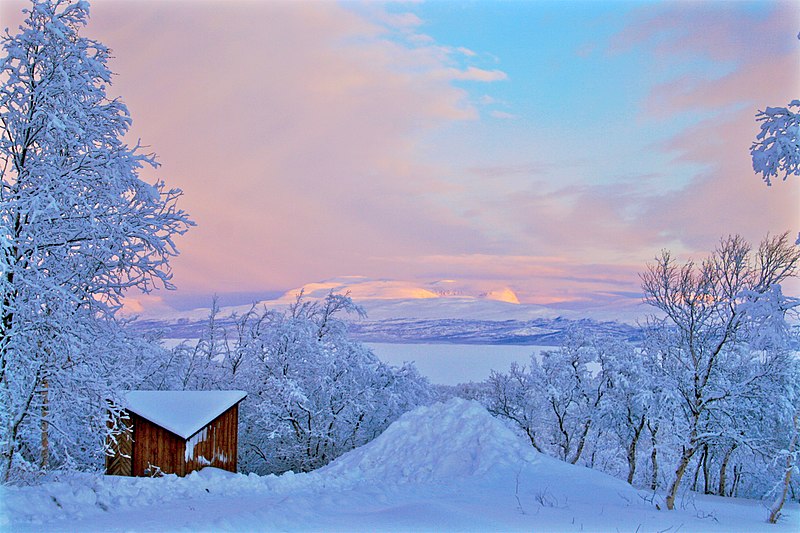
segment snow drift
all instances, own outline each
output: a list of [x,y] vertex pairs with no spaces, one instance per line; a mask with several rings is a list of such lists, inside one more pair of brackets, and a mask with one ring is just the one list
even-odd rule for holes
[[567,464],[536,453],[523,437],[516,435],[476,402],[455,399],[406,413],[375,440],[340,457],[330,465],[312,473],[265,476],[233,474],[209,468],[182,478],[170,475],[155,479],[111,477],[88,474],[63,474],[60,480],[29,487],[0,487],[0,530],[25,531],[277,531],[431,531],[653,531],[657,530],[716,531],[797,531],[799,511],[796,503],[786,507],[784,519],[774,527],[766,523],[763,505],[757,501],[688,494],[675,512],[656,511],[651,496],[603,473]]
[[335,479],[340,483],[352,483],[377,481],[412,482],[444,482],[459,478],[479,475],[535,462],[537,454],[522,440],[477,402],[453,399],[445,403],[438,403],[428,407],[421,407],[403,415],[374,440],[362,447],[348,452],[317,473],[322,476]]

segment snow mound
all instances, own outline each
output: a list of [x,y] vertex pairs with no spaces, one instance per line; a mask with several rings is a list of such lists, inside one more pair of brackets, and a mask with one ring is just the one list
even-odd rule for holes
[[460,478],[508,472],[509,468],[518,469],[521,464],[537,462],[538,455],[526,442],[496,419],[480,403],[456,398],[446,402],[418,408],[402,416],[373,441],[342,456],[318,472],[321,476],[329,477],[339,483],[380,481],[401,483],[416,482],[445,482]]

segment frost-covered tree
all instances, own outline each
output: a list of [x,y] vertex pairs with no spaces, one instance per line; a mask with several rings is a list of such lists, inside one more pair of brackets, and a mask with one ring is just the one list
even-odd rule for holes
[[244,429],[241,436],[243,467],[256,472],[308,471],[324,465],[343,453],[372,440],[401,414],[431,398],[429,386],[411,365],[396,369],[383,364],[368,348],[348,338],[346,323],[339,317],[343,313],[363,314],[363,310],[344,295],[330,294],[322,301],[306,300],[302,293],[286,312],[268,311],[259,319],[251,322],[259,331],[248,336],[246,372],[237,372],[237,382],[250,393],[243,407]]
[[604,416],[604,403],[612,385],[609,372],[611,353],[617,346],[617,341],[583,334],[579,329],[572,329],[558,350],[545,350],[540,355],[532,354],[529,366],[525,367],[513,364],[508,374],[493,372],[488,380],[484,400],[490,412],[505,419],[526,435],[536,450],[575,464],[579,462],[594,439]]
[[768,107],[756,114],[756,119],[760,124],[760,130],[751,148],[752,163],[754,171],[762,176],[767,185],[771,185],[771,180],[781,175],[784,180],[791,174],[800,175],[800,100],[794,100],[786,107]]
[[[657,423],[657,399],[659,395],[659,387],[655,364],[646,350],[637,350],[631,343],[609,339],[604,362],[608,385],[605,399],[600,405],[600,422],[616,436],[625,453],[628,483],[633,485],[639,461],[639,453],[648,431],[652,434]],[[657,476],[657,463],[651,454],[651,469]]]
[[760,444],[755,451],[763,456],[768,477],[764,483],[771,488],[767,495],[772,497],[768,520],[773,523],[778,519],[791,487],[793,473],[798,469],[800,428],[800,359],[796,356],[800,340],[797,329],[790,326],[788,316],[797,324],[800,299],[783,295],[779,285],[760,293],[751,293],[742,307],[748,318],[749,346],[762,365],[771,369],[770,379],[761,384],[756,407],[758,413],[751,418],[757,426],[749,431],[760,436]]
[[[350,338],[342,315],[349,313],[362,314],[363,310],[346,295],[330,294],[323,300],[309,300],[301,293],[286,310],[253,307],[242,315],[221,317],[216,300],[197,343],[186,342],[169,351],[169,356],[161,360],[159,382],[149,381],[149,387],[167,389],[212,389],[227,388],[247,390],[248,394],[239,411],[239,464],[242,470],[262,474],[295,471],[307,471],[323,466],[343,453],[372,440],[403,413],[433,399],[433,390],[412,364],[395,367],[384,364],[366,347]],[[150,369],[153,360],[144,359],[145,365]]]
[[753,303],[777,291],[781,282],[796,274],[800,258],[800,249],[792,244],[787,233],[776,237],[766,237],[756,251],[739,236],[724,238],[712,255],[698,265],[691,261],[680,264],[666,251],[641,275],[646,302],[660,310],[663,316],[651,318],[650,334],[659,335],[659,342],[649,344],[659,362],[667,404],[671,404],[675,419],[671,429],[677,437],[678,455],[665,500],[668,509],[673,509],[679,486],[695,454],[701,453],[703,458],[715,448],[735,444],[750,446],[755,438],[751,431],[758,413],[744,408],[765,398],[758,396],[775,377],[779,369],[756,357],[750,348],[753,332],[762,330],[752,325],[759,319],[753,312]]
[[[761,123],[759,132],[750,149],[753,168],[756,174],[760,174],[767,185],[771,185],[772,178],[776,178],[783,172],[783,180],[787,179],[790,174],[800,176],[800,111],[800,100],[795,99],[785,107],[766,107],[764,111],[759,110],[756,115],[756,121]],[[795,243],[800,245],[800,233]]]
[[97,361],[81,350],[96,333],[96,322],[113,318],[126,289],[135,288],[147,291],[157,285],[170,287],[169,259],[177,253],[172,239],[192,224],[175,203],[182,192],[166,188],[163,182],[147,183],[138,176],[143,167],[156,165],[153,157],[122,141],[132,122],[126,107],[119,99],[110,98],[106,91],[111,82],[108,47],[78,34],[90,17],[86,1],[34,0],[18,33],[1,39],[5,56],[0,59],[0,290],[0,456],[0,478],[8,480],[14,461],[48,460],[48,432],[58,424],[48,398],[72,392],[75,405],[87,394],[99,395],[97,388],[108,384]]
[[493,370],[488,379],[483,400],[490,413],[507,420],[527,436],[532,446],[540,453],[547,453],[543,447],[543,441],[547,426],[543,422],[546,410],[545,397],[542,393],[545,389],[545,383],[535,356],[531,356],[531,369],[512,363],[508,373],[501,373]]
[[586,336],[577,330],[570,332],[567,339],[558,350],[542,352],[542,359],[539,370],[532,366],[532,371],[540,370],[544,378],[546,403],[554,422],[551,433],[551,441],[556,447],[560,458],[573,464],[578,463],[586,447],[590,434],[599,417],[601,403],[609,388],[610,383],[607,372],[607,347],[599,339]]
[[218,297],[214,296],[212,300],[208,318],[199,338],[196,342],[185,341],[172,350],[171,364],[178,365],[178,377],[177,382],[173,384],[172,388],[184,390],[212,390],[219,387],[226,380],[220,362],[230,360],[232,348],[228,338],[228,333],[226,329],[219,321],[220,310]]

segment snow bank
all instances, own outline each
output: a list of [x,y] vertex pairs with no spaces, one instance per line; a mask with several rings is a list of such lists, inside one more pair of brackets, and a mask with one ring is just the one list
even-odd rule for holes
[[402,483],[413,482],[443,482],[513,468],[519,468],[520,464],[535,462],[538,457],[532,448],[494,417],[479,403],[456,398],[447,402],[419,408],[403,415],[378,437],[366,445],[349,452],[319,471],[319,475],[336,480],[337,483],[382,481]]
[[32,525],[41,524],[57,519],[77,519],[99,514],[178,501],[199,501],[224,495],[233,498],[244,495],[264,495],[300,490],[308,486],[311,480],[291,474],[280,476],[265,476],[237,474],[214,468],[208,467],[182,478],[172,474],[157,478],[139,478],[80,473],[58,474],[58,480],[27,487],[0,487],[0,531],[6,530],[11,523]]
[[351,451],[317,472],[276,476],[243,475],[207,468],[182,478],[172,475],[156,478],[130,478],[72,473],[35,487],[0,487],[0,531],[28,532],[61,531],[422,531],[703,531],[726,533],[737,531],[776,533],[800,531],[800,508],[795,502],[787,505],[784,518],[775,527],[766,523],[762,502],[689,494],[673,512],[657,511],[642,493],[620,480],[592,470],[568,464],[537,454],[523,438],[516,435],[475,402],[457,399],[408,412],[371,443]]

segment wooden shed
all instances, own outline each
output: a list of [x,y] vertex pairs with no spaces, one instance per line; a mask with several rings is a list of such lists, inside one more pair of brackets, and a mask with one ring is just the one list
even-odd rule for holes
[[233,472],[237,471],[238,422],[238,405],[247,395],[242,391],[129,391],[123,395],[126,416],[119,421],[129,427],[129,431],[117,437],[117,442],[111,444],[115,454],[106,457],[106,473],[110,475],[147,476],[172,473],[182,476],[208,465]]

